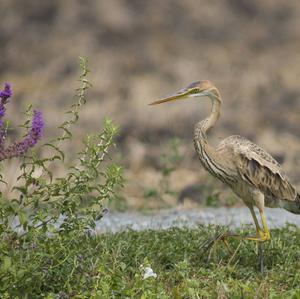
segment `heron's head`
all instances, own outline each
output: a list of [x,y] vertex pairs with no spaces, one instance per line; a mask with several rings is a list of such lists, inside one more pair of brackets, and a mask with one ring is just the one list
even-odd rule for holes
[[220,98],[219,93],[217,89],[211,82],[207,80],[202,80],[204,81],[199,81],[192,83],[186,87],[181,89],[177,92],[161,99],[155,101],[149,104],[150,105],[154,105],[176,100],[187,99],[193,97],[202,97],[207,96],[211,98],[214,98],[220,101]]

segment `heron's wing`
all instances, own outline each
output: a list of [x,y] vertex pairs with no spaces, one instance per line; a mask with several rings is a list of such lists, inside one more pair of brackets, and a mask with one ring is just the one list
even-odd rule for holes
[[279,163],[269,154],[266,151],[255,144],[244,138],[239,136],[231,136],[223,141],[220,145],[219,148],[225,147],[231,150],[238,173],[241,179],[262,191],[266,195],[284,200],[295,201],[297,196],[297,192],[294,186],[292,185],[282,169]]

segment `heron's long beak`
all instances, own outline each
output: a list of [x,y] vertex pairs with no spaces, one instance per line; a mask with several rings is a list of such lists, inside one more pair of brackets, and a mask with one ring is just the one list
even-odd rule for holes
[[149,104],[150,105],[155,105],[171,101],[173,101],[187,98],[187,96],[191,94],[193,90],[187,90],[183,91],[179,91],[179,92],[166,97],[155,101]]

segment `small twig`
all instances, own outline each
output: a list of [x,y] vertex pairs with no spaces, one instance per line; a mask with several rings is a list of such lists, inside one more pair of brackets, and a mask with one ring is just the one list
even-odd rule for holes
[[[33,226],[32,229],[36,229],[48,224],[50,222],[54,219],[54,217],[50,217],[48,220],[44,221],[36,226]],[[29,231],[28,230],[26,231],[22,234],[19,236],[19,239],[23,238],[24,236],[28,234]]]

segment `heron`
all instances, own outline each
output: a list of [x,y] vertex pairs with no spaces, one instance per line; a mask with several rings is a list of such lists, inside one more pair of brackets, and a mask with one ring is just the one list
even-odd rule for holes
[[[300,196],[295,187],[290,181],[280,165],[267,151],[242,136],[236,135],[228,137],[221,141],[217,147],[212,146],[209,142],[207,136],[208,131],[214,127],[220,116],[222,101],[220,93],[216,86],[208,80],[201,80],[193,83],[173,94],[150,103],[149,105],[155,105],[168,102],[193,98],[208,98],[211,103],[211,112],[209,116],[195,125],[193,141],[196,152],[203,167],[212,175],[230,187],[237,196],[241,198],[250,211],[256,228],[256,234],[253,236],[248,236],[244,238],[261,243],[271,239],[270,231],[268,227],[265,211],[265,207],[278,207],[283,208],[295,214],[300,214]],[[258,209],[261,220],[261,224],[258,220],[254,208]]]

